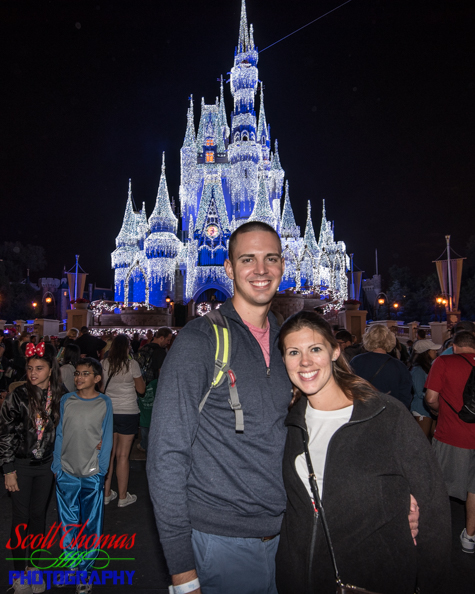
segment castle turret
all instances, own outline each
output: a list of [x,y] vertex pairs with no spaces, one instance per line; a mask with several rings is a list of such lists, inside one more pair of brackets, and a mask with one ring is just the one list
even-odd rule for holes
[[220,96],[218,109],[217,128],[218,126],[217,135],[217,151],[219,155],[226,156],[226,151],[228,143],[230,133],[230,129],[228,125],[225,107],[224,94],[223,80],[223,76],[221,76],[220,83]]
[[134,259],[135,254],[140,250],[139,241],[139,234],[137,226],[137,215],[134,211],[132,193],[131,181],[129,178],[129,183],[128,194],[125,211],[121,229],[116,239],[116,248],[111,255],[112,267],[115,271],[115,300],[123,300],[124,294],[124,284],[127,272]]
[[300,227],[296,225],[295,219],[292,207],[290,201],[289,188],[289,184],[288,179],[285,184],[285,192],[284,205],[282,213],[281,222],[281,238],[294,238],[296,239],[300,237]]
[[260,107],[258,125],[257,137],[257,141],[264,147],[270,148],[270,141],[266,119],[264,105],[264,94],[263,85],[261,82],[260,91]]
[[187,113],[187,126],[183,145],[180,152],[181,162],[181,176],[179,194],[181,208],[182,226],[185,236],[188,231],[188,222],[190,216],[196,216],[198,205],[197,198],[199,182],[197,179],[197,150],[194,120],[193,95],[190,95],[190,104]]
[[256,118],[254,103],[258,80],[258,70],[256,66],[258,61],[258,52],[254,45],[253,34],[248,30],[245,0],[242,1],[239,37],[234,59],[234,65],[231,71],[231,90],[234,100],[234,109],[231,121],[231,136],[228,151],[228,159],[231,164],[231,194],[233,204],[237,206],[235,213],[237,219],[247,218],[252,211],[258,190],[258,175],[259,163],[262,158],[261,149],[256,140]]
[[258,196],[252,213],[248,221],[259,221],[264,222],[276,229],[276,222],[273,211],[271,210],[264,173],[259,176],[259,187]]
[[306,227],[304,237],[304,243],[307,249],[313,253],[318,254],[319,248],[316,240],[315,233],[311,216],[311,205],[310,200],[308,200],[307,211],[307,216]]
[[157,285],[150,298],[150,303],[162,307],[166,306],[165,299],[167,294],[173,295],[172,291],[177,259],[182,245],[176,235],[178,221],[171,208],[165,172],[165,152],[162,156],[162,167],[155,207],[148,221],[151,233],[145,241],[145,254],[147,261],[149,279]]

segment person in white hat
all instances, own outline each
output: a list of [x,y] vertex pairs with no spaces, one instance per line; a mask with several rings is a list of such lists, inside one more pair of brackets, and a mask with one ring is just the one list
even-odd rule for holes
[[415,342],[413,348],[413,366],[411,371],[414,395],[411,405],[411,411],[426,436],[430,439],[433,420],[427,406],[424,402],[424,385],[433,361],[437,357],[437,353],[442,345],[436,344],[431,339],[423,339]]

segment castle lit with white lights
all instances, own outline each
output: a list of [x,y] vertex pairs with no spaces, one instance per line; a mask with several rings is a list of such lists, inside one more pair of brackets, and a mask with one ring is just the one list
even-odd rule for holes
[[[247,221],[263,221],[272,226],[280,235],[286,264],[284,277],[279,290],[294,288],[298,291],[330,296],[338,307],[347,297],[347,279],[348,259],[344,241],[335,242],[332,225],[326,218],[324,202],[319,238],[317,242],[312,221],[310,200],[308,201],[306,226],[303,237],[295,221],[289,194],[289,185],[280,161],[277,139],[272,143],[265,113],[263,87],[258,78],[258,50],[254,43],[253,25],[248,26],[245,0],[242,0],[239,36],[230,77],[230,89],[235,104],[229,120],[226,112],[223,81],[221,77],[220,95],[213,104],[207,105],[202,98],[199,125],[195,130],[193,97],[188,108],[186,132],[181,152],[181,178],[179,191],[180,223],[170,202],[165,171],[165,154],[163,154],[162,169],[155,206],[148,219],[144,204],[141,210],[135,209],[130,181],[124,218],[112,257],[112,267],[115,271],[115,299],[125,303],[145,303],[163,307],[167,296],[177,302],[186,303],[192,299],[197,303],[212,301],[221,302],[232,295],[232,283],[226,276],[223,265],[227,255],[228,239],[235,228]],[[259,96],[259,116],[255,109],[255,96]]]

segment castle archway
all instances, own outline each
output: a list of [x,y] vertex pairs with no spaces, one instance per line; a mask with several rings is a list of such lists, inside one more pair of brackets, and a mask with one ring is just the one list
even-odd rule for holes
[[214,301],[218,302],[222,302],[233,296],[222,286],[215,283],[210,283],[200,287],[193,296],[194,303],[209,302]]
[[129,289],[129,285],[131,277],[135,269],[138,269],[142,274],[145,280],[145,304],[149,306],[149,292],[150,290],[149,285],[149,281],[146,273],[140,263],[138,259],[130,268],[127,274],[124,285],[124,307],[128,307]]

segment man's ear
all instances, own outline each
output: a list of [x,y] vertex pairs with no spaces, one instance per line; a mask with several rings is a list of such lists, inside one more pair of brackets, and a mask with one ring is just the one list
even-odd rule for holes
[[232,262],[228,259],[226,259],[224,263],[224,266],[226,274],[230,280],[234,280],[234,275]]

